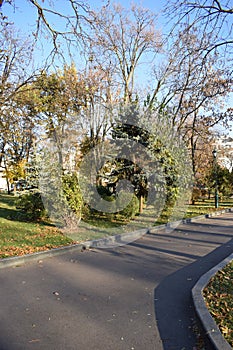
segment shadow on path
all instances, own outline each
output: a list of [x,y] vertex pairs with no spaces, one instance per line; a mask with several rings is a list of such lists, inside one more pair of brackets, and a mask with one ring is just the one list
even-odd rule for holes
[[[195,321],[196,317],[191,295],[191,290],[201,276],[232,253],[233,249],[233,238],[230,241],[224,244],[210,253],[167,277],[163,280],[155,290],[154,294],[155,304],[155,316],[157,321],[158,327],[163,344],[164,350],[175,350],[212,349],[208,343],[204,344],[204,337],[198,336],[199,328]],[[198,337],[199,341],[196,348],[193,348],[193,345]]]

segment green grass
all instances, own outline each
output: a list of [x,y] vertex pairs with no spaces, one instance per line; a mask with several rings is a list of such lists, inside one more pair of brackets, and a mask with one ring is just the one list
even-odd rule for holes
[[[221,201],[219,201],[219,207],[215,209],[214,201],[213,197],[212,199],[207,199],[199,201],[198,201],[193,205],[189,205],[185,208],[183,209],[184,217],[185,218],[189,218],[201,215],[205,215],[210,213],[228,208],[232,208],[233,206],[233,198],[228,198]],[[159,225],[164,224],[168,222],[171,214],[171,211],[167,210],[164,210],[156,222],[156,225]]]
[[61,234],[56,227],[55,227],[48,222],[28,222],[24,221],[25,217],[15,206],[16,197],[3,194],[0,194],[0,258],[4,258],[12,256],[21,255],[36,252],[70,244],[73,243],[71,239]]
[[211,200],[206,199],[202,201],[197,202],[193,205],[189,205],[185,216],[187,218],[196,216],[201,215],[207,214],[213,212],[233,207],[233,198],[226,198],[228,199],[223,199],[223,200],[219,202],[219,208],[216,209],[214,205],[214,199],[209,199]]
[[[121,215],[116,215],[113,221],[108,214],[95,215],[87,218],[86,223],[83,220],[75,232],[62,232],[48,221],[28,222],[24,213],[17,209],[15,205],[17,198],[12,195],[0,194],[0,258],[26,254],[71,244],[77,242],[82,242],[114,234],[120,234],[131,229],[132,231],[150,226],[161,224],[168,222],[170,213],[165,211],[155,223],[153,210],[149,207],[145,209],[143,215],[136,216],[134,220],[127,220]],[[186,217],[190,217],[209,213],[216,210],[214,207],[214,199],[198,202],[194,205],[187,206]],[[233,207],[233,199],[221,202],[218,210],[228,207]]]
[[233,260],[225,268],[220,271],[211,279],[209,283],[206,287],[203,292],[207,307],[210,313],[215,320],[220,330],[225,338],[233,348]]

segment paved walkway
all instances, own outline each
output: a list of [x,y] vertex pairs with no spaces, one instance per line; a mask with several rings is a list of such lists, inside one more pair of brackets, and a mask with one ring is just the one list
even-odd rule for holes
[[162,231],[153,235],[147,235],[129,245],[113,249],[66,253],[62,255],[36,262],[32,262],[20,267],[0,269],[0,350],[27,350],[31,349],[56,350],[165,350],[193,350],[207,348],[203,346],[203,339],[200,335],[191,299],[191,289],[201,275],[233,252],[233,213],[227,213],[220,216],[189,224],[181,225],[172,232]]

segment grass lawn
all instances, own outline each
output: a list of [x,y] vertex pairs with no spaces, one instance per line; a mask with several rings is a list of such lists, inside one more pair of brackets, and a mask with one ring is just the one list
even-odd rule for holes
[[196,202],[194,205],[189,205],[185,216],[187,218],[196,216],[210,213],[216,211],[222,210],[224,209],[233,207],[233,198],[228,199],[230,198],[219,201],[219,208],[216,209],[214,205],[214,199],[209,199],[211,200],[206,199],[203,201]]
[[56,227],[52,226],[49,222],[25,222],[23,215],[20,211],[16,209],[15,204],[16,197],[10,195],[0,194],[0,258],[4,258],[18,255],[22,255],[35,252],[47,250],[61,246],[68,245],[72,243],[71,239],[61,234]]
[[[195,202],[195,204],[193,205],[189,205],[185,208],[182,209],[184,216],[182,217],[187,218],[189,218],[201,215],[205,215],[210,213],[228,208],[232,208],[233,206],[233,198],[227,199],[225,199],[221,201],[219,201],[219,208],[216,209],[214,204],[214,200],[212,197],[211,199],[207,199]],[[170,212],[163,211],[161,215],[158,219],[155,224],[158,225],[167,223],[171,214]],[[181,219],[180,217],[178,220]]]
[[[25,220],[25,216],[20,210],[16,209],[15,204],[17,197],[0,193],[0,258],[27,254],[71,244],[77,242],[81,242],[102,237],[111,234],[119,234],[124,232],[124,228],[129,229],[127,220],[125,221],[119,215],[117,221],[111,222],[106,216],[89,218],[87,225],[81,224],[77,232],[73,234],[64,234],[48,221],[40,222],[29,222]],[[166,223],[168,218],[166,214],[154,223],[151,209],[146,209],[143,215],[143,220],[140,220],[140,216],[131,221],[130,226],[133,231],[144,227],[146,222],[149,226]],[[216,210],[214,207],[214,199],[198,202],[194,205],[187,206],[186,217],[190,217],[208,213]],[[233,199],[219,203],[219,210],[228,207],[233,207]]]
[[228,342],[233,348],[233,261],[224,268],[224,269],[220,271],[211,279],[209,283],[204,290],[203,293],[207,306],[211,314],[218,326],[223,335]]

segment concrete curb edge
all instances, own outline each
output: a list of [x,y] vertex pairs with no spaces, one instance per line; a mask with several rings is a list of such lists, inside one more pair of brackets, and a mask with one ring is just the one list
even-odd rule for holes
[[115,246],[116,241],[118,245],[123,245],[128,243],[141,237],[147,233],[149,229],[141,229],[136,231],[127,233],[120,234],[116,235],[88,241],[71,245],[51,249],[51,250],[44,251],[28,254],[22,256],[18,256],[0,259],[0,268],[13,267],[20,266],[28,262],[43,260],[43,259],[67,253],[67,252],[80,251],[91,248],[96,248],[105,246],[105,248],[110,248]]
[[198,281],[192,289],[192,297],[196,313],[208,338],[213,346],[215,350],[231,350],[233,349],[230,345],[224,338],[216,323],[214,319],[209,312],[206,306],[204,298],[202,293],[204,289],[210,280],[217,272],[225,267],[229,263],[233,260],[233,253],[232,253],[217,265],[213,267],[213,268],[203,275],[202,275]]
[[124,245],[138,239],[148,233],[149,229],[147,228],[145,229],[141,229],[134,231],[107,237],[89,241],[83,243],[83,245],[87,248],[100,248],[104,246],[104,248],[108,248],[115,247],[117,242],[118,245]]
[[37,261],[54,256],[63,254],[67,252],[71,252],[78,249],[78,250],[82,250],[83,246],[83,245],[79,244],[75,244],[73,245],[63,246],[59,248],[54,248],[50,250],[37,252],[35,253],[27,254],[22,256],[18,256],[0,259],[0,268],[13,267],[20,266],[28,262],[35,261]]

